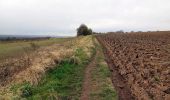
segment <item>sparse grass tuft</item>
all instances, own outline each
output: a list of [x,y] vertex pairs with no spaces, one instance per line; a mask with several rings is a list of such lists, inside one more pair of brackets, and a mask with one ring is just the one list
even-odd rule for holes
[[21,97],[28,97],[32,95],[32,88],[30,84],[26,84],[22,86],[20,90],[21,92]]
[[40,46],[33,42],[31,42],[30,45],[30,47],[34,50],[38,49]]

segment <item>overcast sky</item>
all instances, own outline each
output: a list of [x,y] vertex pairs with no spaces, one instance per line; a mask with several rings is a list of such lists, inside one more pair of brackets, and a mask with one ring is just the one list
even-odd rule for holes
[[114,31],[121,30],[129,31],[134,30],[134,31],[161,30],[170,30],[170,0],[0,0],[0,34],[10,34],[43,35],[41,34],[48,35],[76,35],[76,29],[79,25],[83,23],[90,27],[95,31],[100,32]]

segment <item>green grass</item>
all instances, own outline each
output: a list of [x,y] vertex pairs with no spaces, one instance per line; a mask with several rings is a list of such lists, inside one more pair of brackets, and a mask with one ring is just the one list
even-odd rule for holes
[[[79,58],[81,62],[82,63],[75,63],[69,58],[64,59],[60,64],[53,69],[49,70],[45,76],[43,78],[40,83],[36,86],[32,86],[28,83],[25,83],[21,85],[15,85],[11,87],[11,91],[12,90],[14,94],[17,94],[23,98],[25,98],[29,100],[54,100],[58,99],[67,100],[78,100],[81,94],[82,88],[83,79],[84,75],[84,71],[85,67],[88,63],[89,59],[85,52],[84,53],[83,49],[77,49],[75,53],[75,56]],[[20,92],[17,91],[20,90]]]
[[23,55],[21,54],[24,53],[24,49],[31,50],[31,45],[29,44],[33,43],[41,47],[42,46],[48,46],[55,43],[59,43],[69,40],[69,38],[65,39],[67,38],[63,39],[65,38],[52,38],[48,40],[42,40],[36,41],[38,40],[28,41],[23,41],[7,42],[0,42],[0,59],[3,59],[9,57],[13,57],[14,55],[14,57],[19,55]]
[[[11,91],[16,95],[12,98],[18,100],[18,99],[35,100],[79,100],[80,97],[82,92],[82,87],[84,75],[85,68],[87,65],[91,60],[92,59],[88,57],[86,53],[82,48],[78,48],[75,52],[74,56],[69,58],[66,58],[60,62],[60,64],[55,67],[56,68],[48,70],[41,80],[38,85],[35,86],[28,83],[14,85],[11,87]],[[96,45],[96,48],[91,48],[92,55],[93,57],[98,49],[99,53],[97,55],[96,62],[96,66],[92,71],[92,84],[95,84],[95,87],[92,87],[92,89],[90,93],[90,100],[117,100],[117,94],[114,89],[110,78],[111,74],[108,68],[107,64],[103,63],[104,62],[104,57],[101,46],[95,41],[94,40],[94,44]]]
[[98,52],[96,60],[96,67],[93,69],[92,74],[92,84],[95,84],[92,86],[96,86],[94,87],[93,87],[91,92],[90,95],[90,100],[116,100],[118,99],[117,94],[114,88],[113,89],[113,85],[111,81],[111,73],[109,69],[107,64],[106,64],[104,55],[102,49],[102,48],[99,43],[95,40],[93,40],[95,44],[96,48],[97,51],[98,49]]
[[98,64],[97,62],[97,69],[96,67],[93,71],[93,82],[97,84],[97,89],[92,91],[91,94],[91,100],[97,100],[95,99],[102,100],[117,100],[117,94],[113,87],[112,83],[110,77],[111,79],[111,74],[109,70],[107,65],[105,64],[100,63],[104,61],[104,58],[100,57],[102,55],[99,55],[97,60]]
[[[47,76],[42,80],[42,83],[36,87],[35,86],[32,90],[32,94],[31,97],[28,96],[29,99],[33,99],[39,97],[41,99],[42,97],[47,99],[48,98],[51,96],[53,96],[57,95],[57,98],[63,98],[67,99],[71,98],[78,99],[79,93],[80,95],[82,81],[83,77],[83,74],[81,73],[83,69],[83,67],[82,66],[78,66],[73,64],[69,64],[68,62],[64,62],[62,65],[58,66],[59,67],[48,72]],[[53,94],[55,95],[52,95]]]

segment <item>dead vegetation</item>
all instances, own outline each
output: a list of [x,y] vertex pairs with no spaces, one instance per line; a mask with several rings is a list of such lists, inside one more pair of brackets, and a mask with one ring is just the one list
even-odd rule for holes
[[78,48],[83,48],[84,50],[88,55],[89,56],[91,56],[91,52],[89,48],[95,47],[94,46],[92,42],[91,37],[92,36],[89,36],[85,37],[80,37],[73,40],[70,40],[66,42],[58,44],[55,44],[51,46],[39,48],[36,48],[35,52],[25,52],[25,53],[22,57],[14,58],[6,60],[6,62],[2,62],[0,65],[0,74],[1,94],[6,93],[7,93],[7,88],[12,84],[17,84],[25,82],[29,82],[32,84],[38,84],[38,83],[41,79],[41,78],[45,73],[48,70],[54,67],[54,65],[58,64],[65,58],[71,57],[73,62],[79,63],[77,59],[73,56],[75,54],[73,54],[77,49]]

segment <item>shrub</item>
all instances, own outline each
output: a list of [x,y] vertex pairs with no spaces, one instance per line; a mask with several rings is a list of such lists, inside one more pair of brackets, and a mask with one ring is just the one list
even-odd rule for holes
[[89,28],[84,24],[81,24],[79,28],[77,30],[77,36],[84,35],[84,36],[89,35],[90,35],[94,32],[91,31],[93,30]]

